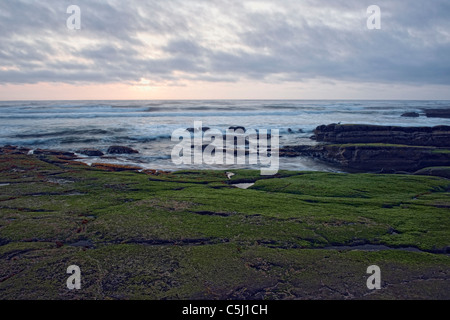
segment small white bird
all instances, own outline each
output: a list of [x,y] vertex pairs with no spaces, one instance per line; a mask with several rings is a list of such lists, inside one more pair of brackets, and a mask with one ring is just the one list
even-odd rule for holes
[[227,172],[225,173],[228,179],[232,179],[230,178],[232,177],[236,174],[231,172]]

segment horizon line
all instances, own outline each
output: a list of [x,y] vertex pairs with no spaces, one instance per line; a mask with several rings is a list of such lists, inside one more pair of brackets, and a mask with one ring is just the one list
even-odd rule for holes
[[340,98],[336,99],[329,99],[331,98],[323,99],[282,99],[278,98],[270,99],[254,99],[250,98],[238,99],[234,98],[230,99],[222,98],[218,98],[216,99],[16,99],[0,100],[0,102],[21,102],[42,101],[40,102],[49,101],[59,102],[86,101],[450,101],[450,99],[353,99],[355,98],[344,99]]

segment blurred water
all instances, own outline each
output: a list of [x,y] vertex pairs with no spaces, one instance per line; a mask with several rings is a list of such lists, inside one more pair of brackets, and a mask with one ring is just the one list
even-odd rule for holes
[[[195,168],[191,166],[176,166],[171,162],[170,153],[176,143],[169,139],[175,129],[192,127],[195,121],[202,121],[203,126],[220,129],[224,132],[230,126],[242,126],[248,129],[280,129],[280,145],[310,144],[315,143],[309,139],[317,125],[336,123],[357,123],[408,126],[423,126],[450,125],[450,119],[428,118],[423,115],[422,108],[450,108],[450,101],[352,101],[264,100],[225,100],[195,101],[30,101],[0,102],[0,145],[14,145],[32,148],[47,148],[71,151],[75,151],[81,148],[93,148],[105,151],[110,145],[124,145],[140,150],[139,154],[111,159],[86,158],[84,162],[117,162],[135,164],[148,168],[172,170],[183,168]],[[280,169],[311,170],[335,170],[326,165],[307,159],[289,159],[281,158]],[[419,112],[422,117],[414,118],[400,117],[404,112]],[[223,169],[227,166],[202,166],[196,168]]]

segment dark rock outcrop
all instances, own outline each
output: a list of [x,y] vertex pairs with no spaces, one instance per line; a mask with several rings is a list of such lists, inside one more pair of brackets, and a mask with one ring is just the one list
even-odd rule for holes
[[56,150],[37,149],[32,152],[36,155],[56,156],[60,157],[61,156],[72,158],[77,158],[75,154],[71,152],[60,151]]
[[291,134],[296,133],[304,133],[303,129],[294,130],[290,128],[288,128],[287,132]]
[[117,164],[103,163],[95,163],[90,166],[92,167],[103,170],[115,172],[126,171],[138,171],[142,169],[142,168],[135,166],[121,165]]
[[77,153],[92,157],[100,157],[104,155],[104,153],[99,150],[95,149],[80,149],[82,150],[78,150]]
[[420,117],[420,114],[416,112],[408,112],[401,115],[403,117]]
[[428,118],[450,118],[450,108],[446,108],[448,109],[425,109],[423,110]]
[[5,145],[7,146],[0,147],[0,154],[27,154],[32,149],[21,147],[13,146],[9,145]]
[[341,144],[352,143],[375,143],[400,144],[418,146],[450,147],[450,126],[422,127],[409,127],[385,126],[358,124],[331,124],[317,127],[314,131],[314,139],[320,142],[325,142]]
[[450,151],[445,149],[441,149],[430,147],[391,145],[367,145],[350,144],[346,145],[331,145],[305,146],[285,147],[280,150],[280,156],[285,157],[308,156],[313,157],[328,162],[345,169],[366,172],[373,172],[394,173],[399,171],[410,172],[414,172],[423,168],[427,167],[450,166]]
[[108,148],[107,153],[112,154],[132,154],[139,153],[138,151],[133,149],[129,147],[123,146],[112,146]]

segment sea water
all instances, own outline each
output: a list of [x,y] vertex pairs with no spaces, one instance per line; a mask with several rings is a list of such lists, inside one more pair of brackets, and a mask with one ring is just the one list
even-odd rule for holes
[[[231,126],[242,126],[248,129],[278,129],[280,133],[280,145],[310,145],[316,143],[310,139],[315,128],[321,124],[344,123],[407,126],[423,126],[450,125],[450,119],[428,118],[424,115],[423,109],[450,108],[450,101],[389,101],[275,100],[219,100],[136,101],[8,101],[0,102],[0,145],[24,146],[33,149],[42,148],[75,152],[88,147],[106,152],[110,145],[124,145],[138,150],[139,154],[115,156],[109,159],[81,156],[85,163],[104,162],[139,165],[144,168],[167,170],[195,168],[187,165],[174,165],[171,160],[171,151],[177,143],[170,140],[175,129],[192,127],[195,121],[201,121],[205,127],[215,128],[224,132]],[[335,171],[336,169],[308,158],[280,158],[280,169],[322,171]],[[200,165],[194,169],[233,169],[233,165]],[[418,112],[420,117],[412,118],[400,116],[406,112]]]

